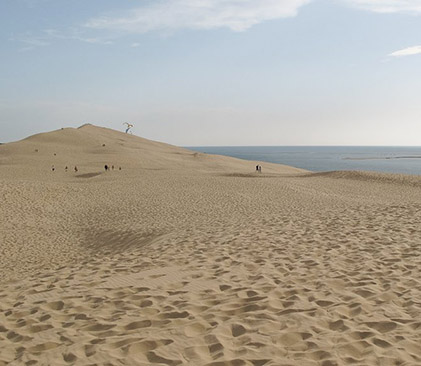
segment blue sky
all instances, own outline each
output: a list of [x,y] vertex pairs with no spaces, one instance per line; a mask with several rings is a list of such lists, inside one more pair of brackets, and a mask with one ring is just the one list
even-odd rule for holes
[[204,145],[421,145],[421,0],[120,0],[1,0],[0,8],[0,142],[14,141],[35,133],[88,122],[122,130],[124,121],[134,123],[134,134],[183,146]]

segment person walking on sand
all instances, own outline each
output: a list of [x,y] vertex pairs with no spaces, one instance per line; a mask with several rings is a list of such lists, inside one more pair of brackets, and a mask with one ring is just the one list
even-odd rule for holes
[[75,165],[74,170],[77,174],[78,170],[77,165],[76,167]]
[[104,168],[107,173],[108,169],[108,167],[107,163],[104,167]]
[[260,171],[259,170],[259,165],[256,165],[256,172]]

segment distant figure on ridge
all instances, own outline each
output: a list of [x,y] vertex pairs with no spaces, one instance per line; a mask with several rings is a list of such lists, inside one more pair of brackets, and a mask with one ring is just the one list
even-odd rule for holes
[[128,133],[133,126],[133,124],[130,124],[126,122],[122,124],[128,125],[127,126],[127,128],[125,132],[126,133]]
[[109,169],[107,163],[104,167],[104,168],[107,173],[108,169]]

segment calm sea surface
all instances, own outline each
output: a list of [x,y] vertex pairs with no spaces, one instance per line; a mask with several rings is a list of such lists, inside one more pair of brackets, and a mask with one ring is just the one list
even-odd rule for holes
[[384,172],[421,175],[421,147],[325,147],[321,146],[313,147],[309,146],[297,147],[268,146],[260,147],[239,147],[188,147],[189,149],[205,153],[223,155],[249,160],[254,160],[263,161],[288,165],[316,172],[321,171],[350,170],[360,170]]

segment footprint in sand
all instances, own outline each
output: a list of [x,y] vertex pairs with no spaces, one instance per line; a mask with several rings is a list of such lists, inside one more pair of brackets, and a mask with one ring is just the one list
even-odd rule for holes
[[126,330],[135,330],[137,329],[151,327],[152,323],[150,320],[145,320],[141,321],[138,321],[127,324],[124,328]]
[[62,310],[64,307],[64,302],[62,301],[56,301],[54,302],[48,303],[47,306],[49,308],[52,310],[57,310],[55,311]]
[[381,333],[386,333],[393,330],[397,328],[397,323],[388,321],[381,321],[379,322],[370,322],[364,323],[368,326],[380,332]]
[[164,319],[177,319],[186,318],[190,316],[190,314],[186,311],[180,312],[176,312],[177,311],[173,312],[169,312],[161,314],[160,317]]
[[187,337],[192,338],[196,337],[203,334],[207,331],[209,327],[206,326],[206,324],[198,322],[196,322],[194,323],[189,325],[184,328],[184,333]]
[[245,327],[240,324],[232,324],[231,327],[231,332],[233,337],[238,337],[246,333],[247,331]]
[[27,351],[32,354],[36,354],[49,350],[54,349],[60,346],[60,344],[59,343],[51,342],[47,342],[45,343],[39,344],[35,346],[31,347],[28,348]]
[[94,332],[99,332],[109,330],[115,327],[117,325],[113,324],[104,324],[96,323],[98,324],[89,325],[84,327],[83,329],[87,331]]

